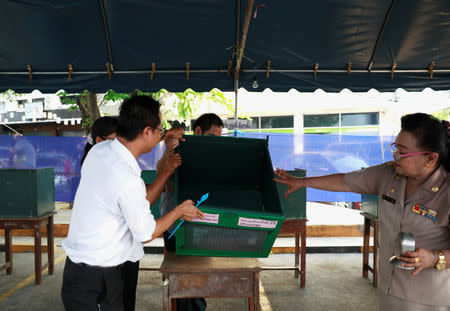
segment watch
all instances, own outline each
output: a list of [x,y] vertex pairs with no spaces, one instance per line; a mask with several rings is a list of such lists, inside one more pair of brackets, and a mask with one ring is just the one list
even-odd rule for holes
[[436,250],[439,258],[438,262],[435,264],[435,268],[438,270],[442,270],[446,268],[446,259],[444,254],[443,251],[440,250]]

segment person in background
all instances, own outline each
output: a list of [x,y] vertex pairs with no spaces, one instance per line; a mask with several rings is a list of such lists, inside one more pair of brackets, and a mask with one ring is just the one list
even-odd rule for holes
[[12,156],[12,167],[19,169],[36,169],[37,158],[36,155],[36,151],[34,147],[28,140],[28,138],[21,136],[14,136],[15,144],[11,150]]
[[175,221],[181,217],[188,220],[198,217],[202,219],[203,213],[195,207],[191,200],[186,200],[164,216],[155,220],[150,211],[147,191],[141,176],[141,170],[136,159],[142,154],[149,152],[166,136],[170,139],[180,139],[182,132],[176,130],[167,132],[162,127],[159,103],[146,96],[133,96],[122,103],[119,114],[116,139],[106,141],[95,146],[88,152],[82,167],[80,184],[75,197],[74,206],[68,236],[62,243],[67,255],[63,276],[61,295],[65,310],[124,310],[126,303],[123,298],[128,296],[124,291],[124,287],[133,285],[124,285],[123,276],[127,274],[124,269],[125,263],[138,261],[144,256],[143,244],[159,236]]
[[[403,116],[401,120],[401,131],[391,145],[394,161],[374,166],[354,172],[315,177],[296,178],[279,169],[275,171],[277,181],[288,185],[286,196],[300,188],[309,187],[330,191],[353,192],[364,194],[378,194],[379,200],[380,240],[378,294],[379,311],[393,310],[424,311],[450,309],[450,230],[449,222],[450,214],[450,165],[449,148],[450,122],[441,121],[427,114],[417,113]],[[412,272],[395,266],[389,260],[394,255],[396,240],[401,232],[414,234],[416,250],[399,257],[402,262],[402,266],[412,268]]]
[[103,116],[95,120],[91,128],[91,132],[87,135],[87,141],[81,161],[81,165],[82,165],[88,153],[94,145],[100,142],[107,140],[114,140],[116,137],[116,133],[118,122],[116,118],[107,116]]
[[[213,113],[208,113],[200,116],[195,122],[193,126],[194,131],[194,135],[200,135],[221,136],[222,131],[224,124],[220,117]],[[161,216],[166,215],[172,211],[175,206],[174,197],[174,191],[173,178],[169,178],[166,187],[165,192],[162,193],[159,207]],[[206,310],[206,302],[204,298],[188,298],[184,299],[177,299],[177,310],[182,311],[189,311]],[[157,164],[157,175],[162,169],[165,161],[175,154],[174,151],[179,144],[179,140],[172,139],[165,141],[166,149],[161,159]],[[165,248],[168,251],[175,252],[176,248],[176,239],[174,234],[169,240],[168,238],[175,228],[173,224],[163,235]]]

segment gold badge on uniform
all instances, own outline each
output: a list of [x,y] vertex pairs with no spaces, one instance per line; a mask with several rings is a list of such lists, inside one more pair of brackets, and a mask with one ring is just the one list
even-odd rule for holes
[[415,204],[412,209],[413,212],[430,219],[434,221],[437,216],[437,212],[433,210],[427,208],[422,205],[418,204]]

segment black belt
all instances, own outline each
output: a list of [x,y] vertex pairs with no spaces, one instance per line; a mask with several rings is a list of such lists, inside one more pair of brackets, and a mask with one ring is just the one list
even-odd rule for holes
[[104,270],[108,270],[121,269],[124,265],[124,263],[114,266],[95,266],[84,263],[76,263],[69,259],[71,258],[67,257],[68,262],[74,265],[84,268],[97,269]]

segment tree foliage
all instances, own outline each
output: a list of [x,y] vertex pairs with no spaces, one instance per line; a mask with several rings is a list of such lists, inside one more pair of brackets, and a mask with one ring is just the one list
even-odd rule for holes
[[19,97],[22,95],[20,93],[16,93],[14,90],[10,89],[9,89],[5,91],[0,93],[0,98],[9,102],[13,102],[14,101]]
[[443,109],[438,111],[434,113],[432,115],[441,120],[445,120],[450,121],[450,107]]
[[[164,89],[162,89],[157,92],[152,93],[148,92],[144,92],[137,90],[133,94],[150,96],[160,103],[163,117],[163,123],[166,128],[170,128],[169,120],[176,120],[189,126],[191,118],[198,112],[201,103],[211,102],[220,104],[224,106],[228,112],[233,112],[234,108],[231,102],[219,89],[215,88],[208,92],[196,92],[191,89],[188,89],[183,92],[176,92],[172,93]],[[113,90],[109,90],[105,95],[101,104],[105,101],[114,101],[123,100],[129,98],[132,94],[124,93],[118,93]]]

